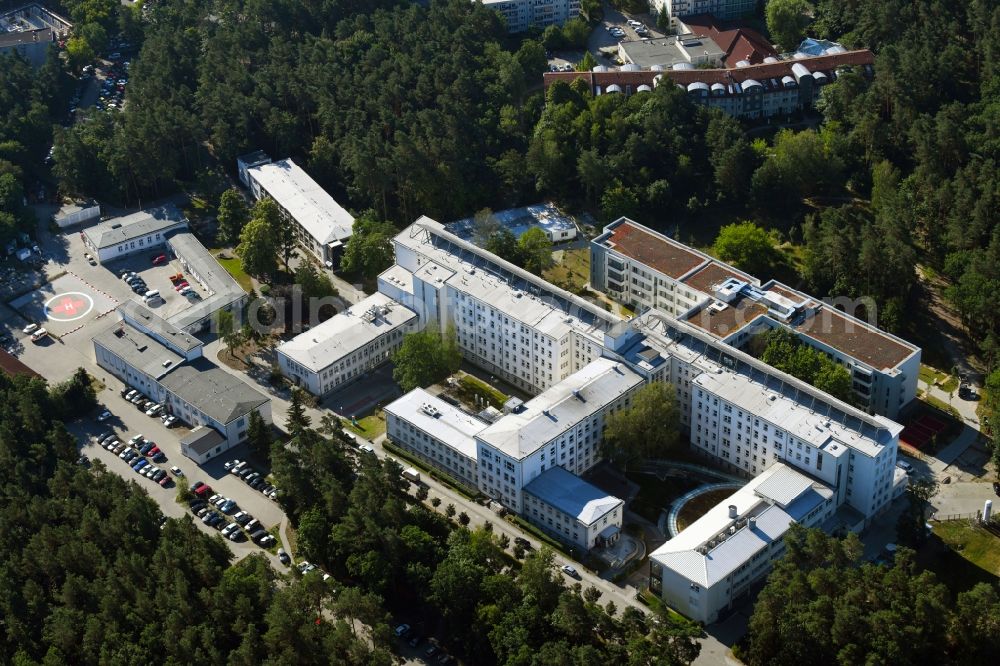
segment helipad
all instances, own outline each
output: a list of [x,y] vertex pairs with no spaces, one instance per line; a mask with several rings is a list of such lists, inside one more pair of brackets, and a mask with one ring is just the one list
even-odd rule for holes
[[9,303],[31,322],[40,324],[56,336],[68,335],[94,319],[114,309],[118,304],[117,300],[95,288],[73,273],[68,273]]

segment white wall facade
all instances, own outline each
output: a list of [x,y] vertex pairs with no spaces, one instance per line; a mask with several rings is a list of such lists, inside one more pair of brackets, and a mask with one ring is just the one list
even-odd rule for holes
[[404,336],[414,328],[411,326],[404,326],[387,332],[333,362],[321,370],[313,370],[297,362],[282,352],[280,347],[276,349],[280,369],[283,374],[297,384],[317,396],[324,396],[389,361],[394,352],[401,347]]
[[470,489],[475,490],[477,486],[477,459],[464,454],[459,450],[440,438],[387,409],[386,413],[387,435],[390,440],[425,463],[442,471],[464,484]]
[[624,508],[624,503],[588,524],[576,517],[562,511],[530,493],[524,492],[524,515],[529,521],[556,538],[587,550],[599,545],[598,538],[602,531],[610,527],[621,528]]
[[500,13],[507,23],[508,31],[512,33],[523,32],[534,26],[543,28],[549,25],[560,25],[573,18],[577,17],[580,12],[580,0],[481,0],[483,5]]

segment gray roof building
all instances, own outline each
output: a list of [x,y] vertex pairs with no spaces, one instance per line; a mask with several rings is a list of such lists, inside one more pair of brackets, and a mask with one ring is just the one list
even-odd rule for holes
[[623,504],[623,500],[607,493],[561,467],[555,466],[543,472],[524,487],[524,492],[530,494],[565,514],[573,517],[585,525],[591,525],[607,514]]
[[179,440],[182,450],[186,450],[201,458],[212,452],[212,450],[226,442],[226,438],[216,430],[206,426],[199,426]]
[[161,380],[161,385],[170,392],[180,397],[192,407],[219,424],[225,425],[247,414],[269,401],[267,397],[232,375],[220,369],[204,359],[197,360],[181,366]]
[[129,301],[118,308],[118,313],[130,324],[151,336],[177,353],[188,357],[190,352],[204,345],[201,341],[177,327],[136,301]]
[[158,232],[165,232],[180,226],[186,227],[187,221],[183,214],[172,203],[162,206],[141,211],[122,217],[112,219],[88,229],[83,232],[88,240],[90,245],[98,250],[113,247],[144,236]]
[[193,234],[185,230],[175,232],[167,238],[167,242],[173,252],[180,260],[190,277],[197,281],[207,291],[207,295],[169,318],[169,324],[182,330],[193,330],[201,325],[219,310],[228,309],[234,304],[239,303],[246,297],[246,292],[220,264]]
[[157,380],[163,378],[186,359],[156,341],[151,339],[125,321],[115,321],[93,337],[93,342],[117,356],[130,366]]

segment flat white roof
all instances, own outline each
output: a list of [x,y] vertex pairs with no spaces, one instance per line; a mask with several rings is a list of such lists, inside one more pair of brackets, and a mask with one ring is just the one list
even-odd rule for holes
[[599,411],[625,393],[643,383],[643,379],[621,363],[601,357],[524,404],[522,411],[506,415],[479,434],[479,439],[515,459],[524,458],[575,425]]
[[385,411],[411,424],[466,457],[477,461],[477,447],[474,437],[489,425],[488,424],[420,388],[411,391],[385,407]]
[[[708,587],[722,580],[774,541],[781,539],[792,523],[799,521],[813,509],[833,497],[833,490],[781,463],[777,462],[732,495],[715,506],[691,525],[652,553],[651,558],[692,582]],[[729,517],[729,505],[736,506],[737,516],[735,520]],[[755,524],[751,527],[747,518],[753,518]]]
[[408,323],[417,317],[415,312],[380,293],[375,293],[317,326],[278,346],[277,351],[290,359],[314,372],[319,372],[372,341]]
[[[599,344],[604,343],[604,331],[621,321],[618,317],[548,283],[446,231],[443,225],[429,218],[423,217],[396,236],[395,242],[418,253],[428,260],[412,275],[428,283],[441,286],[445,284],[459,293],[467,294],[500,310],[509,317],[535,330],[558,339],[572,330]],[[431,241],[430,235],[437,236],[441,245],[452,244],[448,250]],[[400,278],[405,285],[406,279]]]
[[754,381],[746,375],[719,368],[718,372],[704,372],[694,379],[693,383],[780,429],[788,430],[791,435],[811,444],[834,456],[842,455],[845,445],[873,457],[877,456],[884,446],[854,429],[846,427],[840,423]]
[[256,166],[247,170],[248,174],[320,244],[325,245],[336,240],[344,240],[351,236],[355,218],[341,206],[290,158],[275,162]]

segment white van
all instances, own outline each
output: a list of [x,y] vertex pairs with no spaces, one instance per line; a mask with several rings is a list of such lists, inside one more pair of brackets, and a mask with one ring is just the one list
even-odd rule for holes
[[143,298],[144,302],[149,303],[154,301],[160,299],[160,292],[157,290],[151,290],[146,292]]
[[44,328],[39,328],[31,334],[30,339],[33,342],[37,342],[42,339],[48,336],[48,331]]

